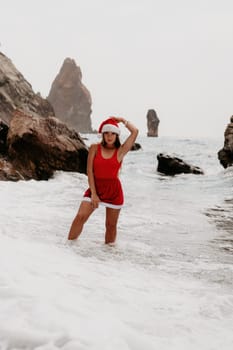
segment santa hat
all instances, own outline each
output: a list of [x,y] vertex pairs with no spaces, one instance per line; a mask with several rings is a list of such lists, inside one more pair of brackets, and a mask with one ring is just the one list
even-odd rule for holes
[[114,133],[118,135],[120,134],[120,129],[117,122],[112,118],[110,118],[102,122],[99,128],[99,133],[110,132]]

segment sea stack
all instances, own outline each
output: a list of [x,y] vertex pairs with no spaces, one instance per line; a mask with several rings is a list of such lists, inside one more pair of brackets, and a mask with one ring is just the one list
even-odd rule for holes
[[147,113],[147,126],[148,130],[147,135],[149,137],[158,137],[158,126],[160,121],[155,110],[153,109],[149,109]]
[[89,133],[93,132],[91,124],[91,108],[92,102],[90,93],[87,88],[83,85],[82,80],[82,75],[80,67],[76,65],[75,61],[70,58],[66,58],[64,61],[59,73],[52,84],[47,100],[50,102],[54,109],[56,117],[78,132],[85,133]]
[[224,168],[226,168],[233,165],[233,116],[231,116],[230,121],[230,123],[228,124],[224,133],[224,146],[218,153],[218,158],[221,164]]

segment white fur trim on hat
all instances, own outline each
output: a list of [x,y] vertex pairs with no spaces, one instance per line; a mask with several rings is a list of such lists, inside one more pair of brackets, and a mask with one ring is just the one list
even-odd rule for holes
[[120,129],[119,127],[112,124],[105,124],[102,128],[101,132],[103,133],[106,132],[110,132],[120,135]]

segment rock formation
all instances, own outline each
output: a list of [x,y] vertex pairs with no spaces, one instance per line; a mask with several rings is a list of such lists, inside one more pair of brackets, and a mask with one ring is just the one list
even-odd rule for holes
[[218,153],[218,158],[221,164],[224,168],[226,168],[233,165],[233,116],[231,116],[230,121],[230,122],[227,126],[224,135],[224,146]]
[[12,163],[6,159],[2,158],[0,158],[0,181],[15,181],[24,180],[23,176],[21,175],[17,169],[15,169]]
[[204,174],[203,170],[200,168],[196,166],[190,165],[179,158],[171,156],[166,154],[161,153],[157,155],[158,163],[157,171],[166,175],[174,175],[183,173]]
[[86,173],[86,168],[88,149],[84,142],[77,132],[68,128],[61,120],[55,118],[53,109],[49,102],[33,92],[31,85],[25,80],[23,76],[6,56],[0,53],[0,180],[8,180],[15,181],[23,179],[47,180],[52,176],[55,170],[73,171],[77,172]]
[[147,136],[152,137],[158,137],[158,126],[160,121],[155,111],[156,110],[150,109],[147,114],[147,127],[148,129]]
[[13,166],[9,169],[11,174],[14,169],[21,179],[48,180],[53,174],[55,170],[73,171],[82,173],[86,173],[86,169],[88,150],[83,141],[75,130],[71,130],[63,123],[58,119],[54,117],[42,118],[39,116],[26,114],[17,110],[11,120],[7,137],[8,151],[8,158]]
[[9,129],[6,123],[4,123],[0,118],[0,154],[5,155],[6,155],[7,151],[7,139],[8,129]]
[[55,78],[48,96],[48,99],[54,109],[56,117],[60,119],[68,125],[68,126],[73,128],[77,131],[83,133],[92,133],[91,118],[90,119],[91,112],[91,105],[92,103],[90,94],[86,87],[82,83],[82,74],[80,68],[76,64],[74,60],[69,58],[66,58],[57,77]]
[[142,148],[140,144],[136,142],[135,142],[131,148],[131,151],[136,151]]
[[21,73],[17,70],[13,64],[10,59],[0,52],[0,117],[9,127],[9,124],[13,114],[13,111],[17,108],[30,112],[34,112],[43,117],[45,117],[49,115],[54,116],[54,112],[52,107],[47,100],[42,98],[39,94],[35,94],[31,86],[25,79]]

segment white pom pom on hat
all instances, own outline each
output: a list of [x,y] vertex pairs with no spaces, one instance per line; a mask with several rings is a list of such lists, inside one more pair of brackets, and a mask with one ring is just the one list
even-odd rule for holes
[[99,128],[98,132],[101,134],[105,132],[110,132],[114,133],[118,135],[120,135],[120,129],[117,122],[112,118],[109,118],[102,122]]

